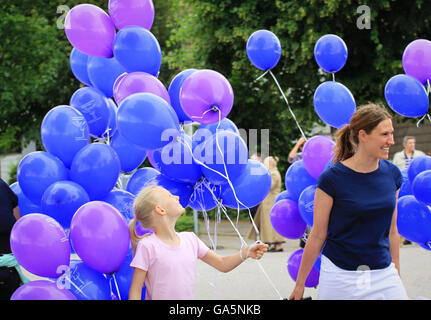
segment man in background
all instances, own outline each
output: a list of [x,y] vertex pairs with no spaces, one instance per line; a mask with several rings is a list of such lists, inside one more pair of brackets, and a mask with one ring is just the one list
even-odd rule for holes
[[408,168],[410,164],[413,159],[425,155],[425,153],[419,150],[416,150],[415,147],[416,141],[415,137],[411,136],[405,136],[403,140],[403,146],[404,150],[401,151],[394,154],[393,163],[401,170]]

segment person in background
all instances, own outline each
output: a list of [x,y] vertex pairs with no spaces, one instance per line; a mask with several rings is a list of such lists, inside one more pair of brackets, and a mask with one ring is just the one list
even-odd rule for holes
[[326,168],[318,179],[314,203],[314,224],[305,247],[294,289],[289,299],[301,299],[304,293],[305,281],[320,253],[321,259],[318,300],[408,300],[407,294],[400,277],[399,241],[396,204],[403,177],[399,168],[389,161],[389,149],[394,143],[391,115],[380,106],[369,104],[358,109],[350,119],[350,123],[338,130],[332,165]]
[[[425,155],[425,153],[419,150],[415,149],[416,144],[416,140],[414,136],[405,136],[403,139],[403,146],[404,150],[399,152],[395,153],[393,158],[393,162],[400,170],[407,169],[414,158],[420,157]],[[404,245],[408,245],[412,244],[412,242],[400,236],[400,242]]]
[[10,243],[10,235],[13,225],[21,216],[18,206],[18,198],[6,182],[0,179],[0,300],[9,300],[14,292],[23,282],[22,282],[18,263],[11,252]]
[[415,149],[416,144],[416,140],[414,136],[405,136],[403,139],[403,146],[404,150],[401,151],[394,154],[393,161],[394,164],[401,170],[408,168],[410,164],[413,159],[424,155],[426,154],[422,151],[418,150]]
[[294,163],[294,162],[302,159],[302,150],[306,140],[304,137],[300,137],[295,145],[291,150],[289,153],[288,158],[288,162],[290,163]]
[[[270,157],[266,157],[263,164],[267,167],[271,174],[271,186],[270,191],[266,197],[259,206],[254,219],[255,224],[259,230],[260,240],[270,246],[268,252],[279,252],[283,251],[282,245],[285,241],[285,238],[278,234],[273,227],[270,218],[270,212],[277,196],[281,191],[281,176],[277,168],[278,158]],[[256,231],[253,226],[252,226],[248,233],[247,238],[255,240],[257,236]]]

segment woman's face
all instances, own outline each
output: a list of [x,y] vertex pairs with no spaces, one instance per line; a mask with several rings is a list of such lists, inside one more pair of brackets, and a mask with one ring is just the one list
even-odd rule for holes
[[369,154],[379,159],[387,160],[389,157],[389,148],[394,144],[394,140],[393,136],[394,130],[391,119],[387,119],[380,122],[377,127],[372,130],[370,134],[363,134],[361,141],[364,147]]

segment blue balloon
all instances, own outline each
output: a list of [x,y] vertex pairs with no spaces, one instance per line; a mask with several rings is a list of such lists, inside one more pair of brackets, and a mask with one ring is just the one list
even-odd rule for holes
[[109,118],[108,126],[107,130],[109,130],[109,136],[113,136],[117,130],[117,112],[118,108],[115,102],[111,99],[107,99],[108,106],[110,115]]
[[202,173],[200,165],[193,159],[192,140],[188,135],[183,132],[178,136],[176,140],[161,148],[152,152],[153,159],[160,172],[169,178],[176,181],[194,184],[202,177]]
[[19,206],[21,216],[23,216],[27,214],[36,213],[42,213],[42,208],[39,206],[30,201],[24,194],[21,189],[18,182],[16,182],[12,184],[11,183],[10,187],[15,194],[17,195],[18,199],[18,208]]
[[42,213],[43,213],[53,218],[58,222],[59,222],[64,229],[70,229],[70,224],[73,216],[78,208],[91,200],[83,187],[74,182],[64,180],[66,181],[59,181],[52,184],[47,188],[42,197],[41,203]]
[[88,59],[88,64],[87,68],[89,77],[93,86],[99,90],[108,98],[113,97],[113,86],[117,78],[126,71],[124,67],[119,63],[115,57],[111,58],[97,57],[93,56]]
[[[129,296],[129,291],[131,284],[133,276],[134,270],[130,265],[133,259],[133,255],[130,249],[123,264],[119,270],[114,274],[115,280],[117,285],[116,286],[113,277],[110,279],[113,292],[119,299],[124,300],[128,300]],[[146,291],[146,287],[144,284],[141,295],[141,300],[145,300]],[[118,285],[118,291],[116,290]]]
[[108,145],[101,143],[92,143],[79,151],[73,160],[70,171],[70,179],[82,186],[87,192],[91,200],[97,200],[106,195],[114,188],[120,173],[120,161],[115,151]]
[[353,96],[349,89],[340,83],[333,81],[328,81],[319,85],[314,94],[313,100],[315,111],[322,120],[329,125],[341,129],[345,125],[350,123],[350,119],[356,110],[356,104]]
[[408,177],[411,185],[413,184],[414,180],[418,174],[422,172],[427,170],[431,170],[431,157],[429,156],[419,156],[421,157],[414,158],[410,164],[407,171]]
[[121,65],[125,68],[128,73],[142,71],[157,76],[161,65],[162,58],[160,45],[156,38],[149,30],[136,26],[129,26],[122,29],[117,33],[114,41],[113,50],[115,57]]
[[77,260],[71,260],[69,272],[64,275],[65,286],[67,285],[78,300],[111,300],[111,293],[109,281],[103,274],[91,268],[81,261]]
[[418,202],[413,195],[408,195],[399,199],[397,205],[397,225],[399,234],[411,241],[423,244],[431,241],[431,211],[425,204]]
[[202,171],[208,181],[215,185],[223,184],[228,182],[225,177],[221,176],[219,173],[227,177],[232,181],[241,175],[246,168],[248,161],[248,149],[243,139],[238,135],[230,131],[225,130],[225,131],[218,132],[205,142],[197,146],[194,151],[194,157],[207,166],[208,167],[202,166]]
[[[194,191],[190,199],[188,206],[193,209],[199,211],[208,211],[213,209],[217,206],[218,202],[217,200],[219,196],[220,190],[219,186],[215,186],[211,184],[207,183],[205,185],[201,184],[195,187]],[[215,195],[216,199],[213,199]]]
[[188,205],[192,194],[194,190],[193,185],[185,183],[174,181],[161,174],[160,174],[147,182],[145,186],[156,185],[160,186],[168,190],[171,194],[179,197],[179,201],[182,207],[186,208]]
[[27,154],[20,162],[17,169],[17,179],[22,191],[30,201],[37,205],[39,205],[44,192],[52,183],[62,180],[68,180],[68,172],[62,161],[56,157],[44,151],[37,151]]
[[278,194],[275,200],[274,204],[279,201],[288,199],[294,201],[295,201],[295,197],[290,190],[285,190]]
[[402,185],[401,186],[399,192],[398,198],[400,198],[406,195],[412,195],[413,193],[410,181],[409,180],[407,172],[408,168],[401,170],[403,177]]
[[390,108],[397,113],[406,117],[420,117],[427,113],[429,106],[428,96],[424,86],[416,78],[403,74],[398,74],[389,79],[385,86],[384,95],[385,93],[385,98]]
[[311,185],[315,185],[317,182],[308,172],[303,163],[303,159],[295,162],[290,166],[286,172],[285,177],[285,184],[286,188],[292,195],[293,201],[298,202],[300,196],[304,189]]
[[116,208],[125,218],[128,222],[134,218],[133,207],[133,202],[136,196],[126,190],[115,189],[108,193],[108,195],[101,200],[110,204]]
[[131,172],[137,168],[146,160],[147,150],[131,142],[124,137],[117,131],[112,138],[110,145],[116,152],[120,160],[121,166],[121,170],[124,172]]
[[[221,198],[223,201],[223,205],[235,209],[239,208],[242,209],[254,207],[263,201],[270,191],[272,179],[269,170],[261,163],[255,160],[249,159],[245,169],[240,176],[233,180],[232,181],[232,185],[235,191],[236,198],[232,189],[228,183],[221,186]],[[239,203],[236,199],[237,198],[242,203]]]
[[253,33],[249,38],[247,42],[246,49],[247,55],[252,64],[258,68],[264,71],[275,67],[280,59],[282,50],[281,49],[281,45],[279,40],[275,34],[267,30],[258,30]]
[[169,86],[168,91],[171,102],[171,104],[175,111],[177,115],[180,122],[191,121],[193,120],[184,112],[181,105],[179,96],[182,85],[187,78],[198,69],[187,69],[177,74],[171,82]]
[[300,214],[303,219],[307,224],[310,227],[314,226],[313,225],[314,201],[315,192],[316,190],[316,186],[314,185],[310,185],[303,190],[299,198],[298,202],[298,206]]
[[110,113],[107,100],[102,93],[98,90],[94,88],[88,87],[84,87],[77,90],[72,96],[70,102],[70,106],[74,107],[83,114],[86,120],[90,130],[90,134],[97,137],[105,133],[108,126],[109,121]]
[[169,143],[180,134],[180,130],[178,118],[172,107],[163,99],[151,93],[137,93],[128,97],[122,101],[117,112],[117,127],[121,135],[132,142],[148,150],[152,150],[161,148]]
[[332,34],[328,34],[321,37],[316,43],[314,49],[314,56],[316,61],[320,68],[327,72],[333,73],[341,70],[347,61],[348,53],[347,47],[345,43],[339,36]]
[[49,111],[45,116],[42,122],[41,129],[41,137],[43,145],[48,152],[56,156],[63,161],[64,165],[69,168],[76,153],[90,142],[89,128],[83,114],[76,109],[69,106],[57,106]]
[[208,139],[210,139],[212,135],[216,133],[217,127],[219,131],[221,131],[226,130],[231,131],[238,135],[240,135],[239,129],[237,127],[234,122],[227,118],[225,118],[220,121],[220,125],[217,121],[217,123],[205,124],[200,125],[198,129],[196,131],[193,136],[193,141],[197,144],[203,143],[204,142]]
[[130,192],[136,196],[144,187],[146,183],[152,179],[160,174],[160,172],[155,169],[151,167],[146,167],[144,168],[138,169],[137,171],[133,173],[133,174],[128,181],[126,188],[126,191]]
[[427,170],[420,173],[416,176],[412,185],[413,194],[417,200],[429,206],[431,206],[431,170]]
[[92,86],[92,84],[90,79],[88,75],[87,68],[88,60],[90,56],[87,55],[75,48],[73,48],[70,55],[70,65],[72,72],[77,79],[84,84],[88,86]]

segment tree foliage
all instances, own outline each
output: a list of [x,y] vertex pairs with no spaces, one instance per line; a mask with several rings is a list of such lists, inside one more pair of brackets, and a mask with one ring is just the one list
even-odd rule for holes
[[430,21],[427,13],[431,8],[431,3],[419,0],[410,2],[382,0],[360,2],[369,6],[371,15],[370,29],[359,29],[356,22],[363,17],[357,11],[359,4],[353,1],[339,0],[306,0],[302,1],[260,0],[235,1],[230,0],[178,0],[177,11],[183,13],[169,40],[168,62],[172,68],[183,69],[192,67],[214,69],[225,75],[234,87],[235,103],[229,118],[242,128],[270,129],[270,153],[280,158],[282,173],[287,167],[286,159],[290,149],[300,134],[276,86],[269,76],[259,81],[253,81],[262,73],[249,62],[246,53],[246,41],[255,30],[264,29],[274,32],[281,41],[282,57],[273,71],[288,98],[289,103],[303,128],[308,130],[316,123],[321,123],[313,108],[313,94],[319,84],[332,78],[330,74],[319,74],[313,53],[315,43],[322,36],[329,33],[340,35],[347,44],[349,55],[346,65],[336,76],[336,80],[346,85],[354,95],[358,105],[371,101],[384,103],[384,87],[387,80],[395,74],[403,73],[401,61],[403,50],[412,41],[418,38],[430,38]]

